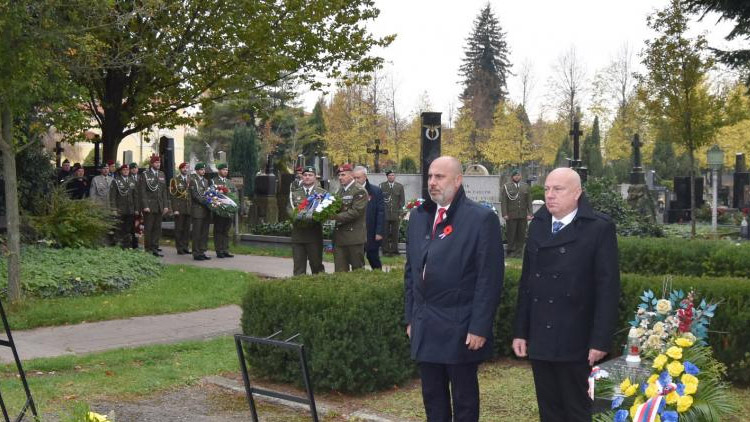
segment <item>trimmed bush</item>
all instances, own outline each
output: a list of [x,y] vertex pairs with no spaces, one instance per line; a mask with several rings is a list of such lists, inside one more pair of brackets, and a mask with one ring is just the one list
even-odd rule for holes
[[[158,258],[142,252],[117,248],[77,249],[58,249],[42,247],[24,247],[22,251],[21,264],[21,282],[24,292],[28,295],[39,297],[73,296],[88,295],[122,291],[137,283],[145,281],[160,274],[162,267]],[[4,298],[7,293],[7,260],[0,260],[0,293]]]
[[739,244],[724,240],[709,240],[669,238],[639,238],[619,237],[618,242],[619,246],[620,268],[623,273],[687,275],[694,276],[709,276],[750,277],[750,247],[746,244]]
[[[299,277],[277,282],[253,282],[243,301],[242,329],[245,334],[262,338],[283,329],[282,339],[300,333],[296,340],[306,345],[310,372],[315,388],[353,393],[364,393],[388,388],[412,378],[416,373],[409,356],[409,347],[403,320],[403,273],[397,272],[388,273],[360,271],[349,273]],[[248,361],[260,375],[282,382],[300,383],[302,378],[296,356],[289,352],[279,352],[266,346],[248,347]]]

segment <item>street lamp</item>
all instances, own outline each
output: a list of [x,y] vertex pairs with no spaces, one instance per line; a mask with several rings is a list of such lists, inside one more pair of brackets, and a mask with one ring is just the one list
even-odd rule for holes
[[717,230],[717,213],[718,191],[718,172],[723,165],[724,155],[724,151],[715,143],[707,152],[707,163],[712,169],[712,183],[713,189],[712,202],[712,230],[715,234]]

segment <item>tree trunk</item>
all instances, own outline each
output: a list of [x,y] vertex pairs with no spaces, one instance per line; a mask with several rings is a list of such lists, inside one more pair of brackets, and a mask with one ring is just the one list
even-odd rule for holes
[[103,151],[102,158],[102,162],[107,162],[108,160],[117,161],[117,153],[119,145],[122,139],[122,135],[124,127],[116,116],[117,116],[118,112],[112,111],[108,113],[106,112],[104,121],[102,125],[102,145]]
[[20,219],[17,186],[17,179],[15,155],[12,138],[12,117],[10,109],[0,103],[0,152],[2,153],[5,196],[7,234],[8,290],[8,297],[13,304],[21,301],[20,272]]
[[691,238],[695,238],[696,234],[696,226],[695,203],[695,184],[694,159],[694,151],[691,147],[689,150],[690,158],[690,198],[690,204],[691,226]]

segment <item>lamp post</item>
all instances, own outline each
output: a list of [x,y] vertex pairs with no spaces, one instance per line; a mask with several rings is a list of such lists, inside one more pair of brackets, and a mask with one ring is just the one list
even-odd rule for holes
[[717,214],[718,192],[718,172],[721,168],[723,164],[724,152],[716,143],[707,152],[707,163],[712,169],[712,184],[713,188],[712,203],[712,230],[715,234],[717,230]]

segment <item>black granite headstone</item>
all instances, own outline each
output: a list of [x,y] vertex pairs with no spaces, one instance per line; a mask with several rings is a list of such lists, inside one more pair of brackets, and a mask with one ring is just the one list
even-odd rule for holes
[[422,198],[429,199],[428,184],[428,173],[430,164],[441,155],[441,139],[442,135],[441,116],[441,112],[423,112],[421,115],[422,128],[421,133],[421,161],[422,183]]
[[[672,205],[672,209],[690,209],[690,176],[674,177],[674,190],[676,197],[676,199]],[[695,177],[695,209],[701,208],[704,202],[703,197],[703,179],[700,177]]]
[[167,181],[171,180],[174,175],[175,164],[174,145],[174,138],[166,136],[162,136],[159,141],[159,154],[161,158],[161,169],[165,174]]

